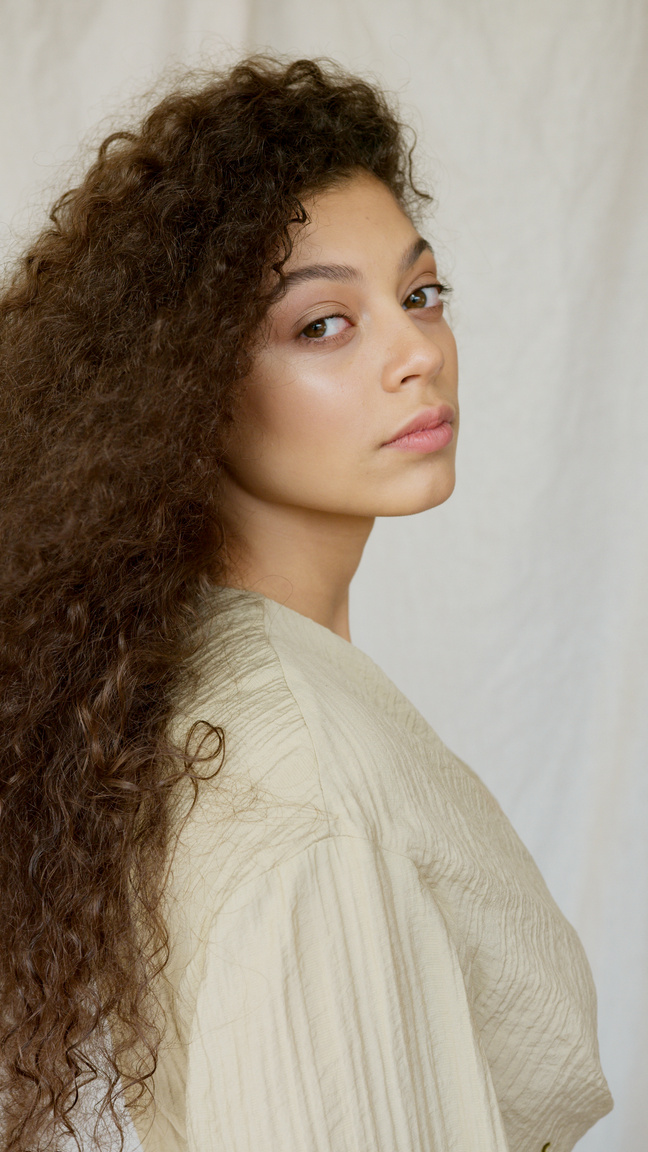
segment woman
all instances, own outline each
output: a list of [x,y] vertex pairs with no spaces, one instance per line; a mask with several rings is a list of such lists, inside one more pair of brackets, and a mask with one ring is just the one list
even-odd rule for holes
[[136,130],[110,136],[80,186],[63,196],[5,292],[2,308],[2,544],[3,548],[2,897],[3,1146],[13,1152],[54,1147],[83,1126],[81,1086],[91,1083],[102,1104],[94,1139],[100,1148],[123,1123],[123,1092],[146,1152],[214,1151],[566,1152],[612,1104],[598,1061],[593,984],[583,950],[496,802],[373,662],[349,641],[348,590],[376,515],[408,515],[438,505],[452,493],[458,424],[456,352],[432,250],[414,225],[425,196],[414,187],[404,133],[379,91],[329,65],[252,58],[222,76],[193,79],[161,101]]

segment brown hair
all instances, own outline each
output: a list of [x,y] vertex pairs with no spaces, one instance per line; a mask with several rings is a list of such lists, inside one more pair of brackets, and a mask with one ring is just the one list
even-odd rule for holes
[[[167,934],[159,908],[175,787],[183,778],[198,787],[197,754],[171,745],[167,736],[175,696],[188,674],[202,602],[209,588],[225,581],[225,538],[219,507],[219,478],[237,393],[268,305],[281,289],[281,266],[290,251],[294,225],[307,220],[301,198],[362,168],[376,175],[406,208],[419,196],[411,180],[410,155],[401,127],[379,90],[330,63],[256,56],[221,74],[190,74],[148,113],[136,130],[109,135],[81,183],[58,199],[47,226],[21,260],[0,298],[0,645],[0,990],[0,1027],[4,1148],[13,1152],[50,1148],[65,1133],[78,1136],[78,1088],[103,1076],[103,1114],[122,1132],[115,1105],[122,1091],[131,1104],[146,1096],[160,1039],[151,981],[167,960]],[[217,729],[216,755],[223,754],[223,732]]]

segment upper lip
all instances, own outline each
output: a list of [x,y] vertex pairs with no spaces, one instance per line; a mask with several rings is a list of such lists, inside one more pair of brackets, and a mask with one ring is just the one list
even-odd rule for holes
[[443,404],[436,407],[425,409],[412,419],[385,443],[389,443],[411,433],[434,428],[445,422],[452,422],[455,417],[455,413],[451,405]]

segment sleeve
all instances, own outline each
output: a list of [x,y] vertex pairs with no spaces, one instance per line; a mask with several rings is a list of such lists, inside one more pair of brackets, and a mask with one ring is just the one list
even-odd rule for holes
[[457,955],[431,890],[422,884],[414,862],[360,838],[337,836],[320,840],[240,889],[213,920],[190,1038],[187,1089],[188,1148],[193,1152],[504,1152],[508,1147],[489,1071],[472,1020]]

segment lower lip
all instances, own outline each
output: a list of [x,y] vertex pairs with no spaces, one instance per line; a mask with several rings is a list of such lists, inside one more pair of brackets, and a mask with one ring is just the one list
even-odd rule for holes
[[387,443],[385,446],[411,451],[428,453],[437,451],[448,445],[453,437],[453,428],[449,422],[444,422],[434,427],[407,434]]

